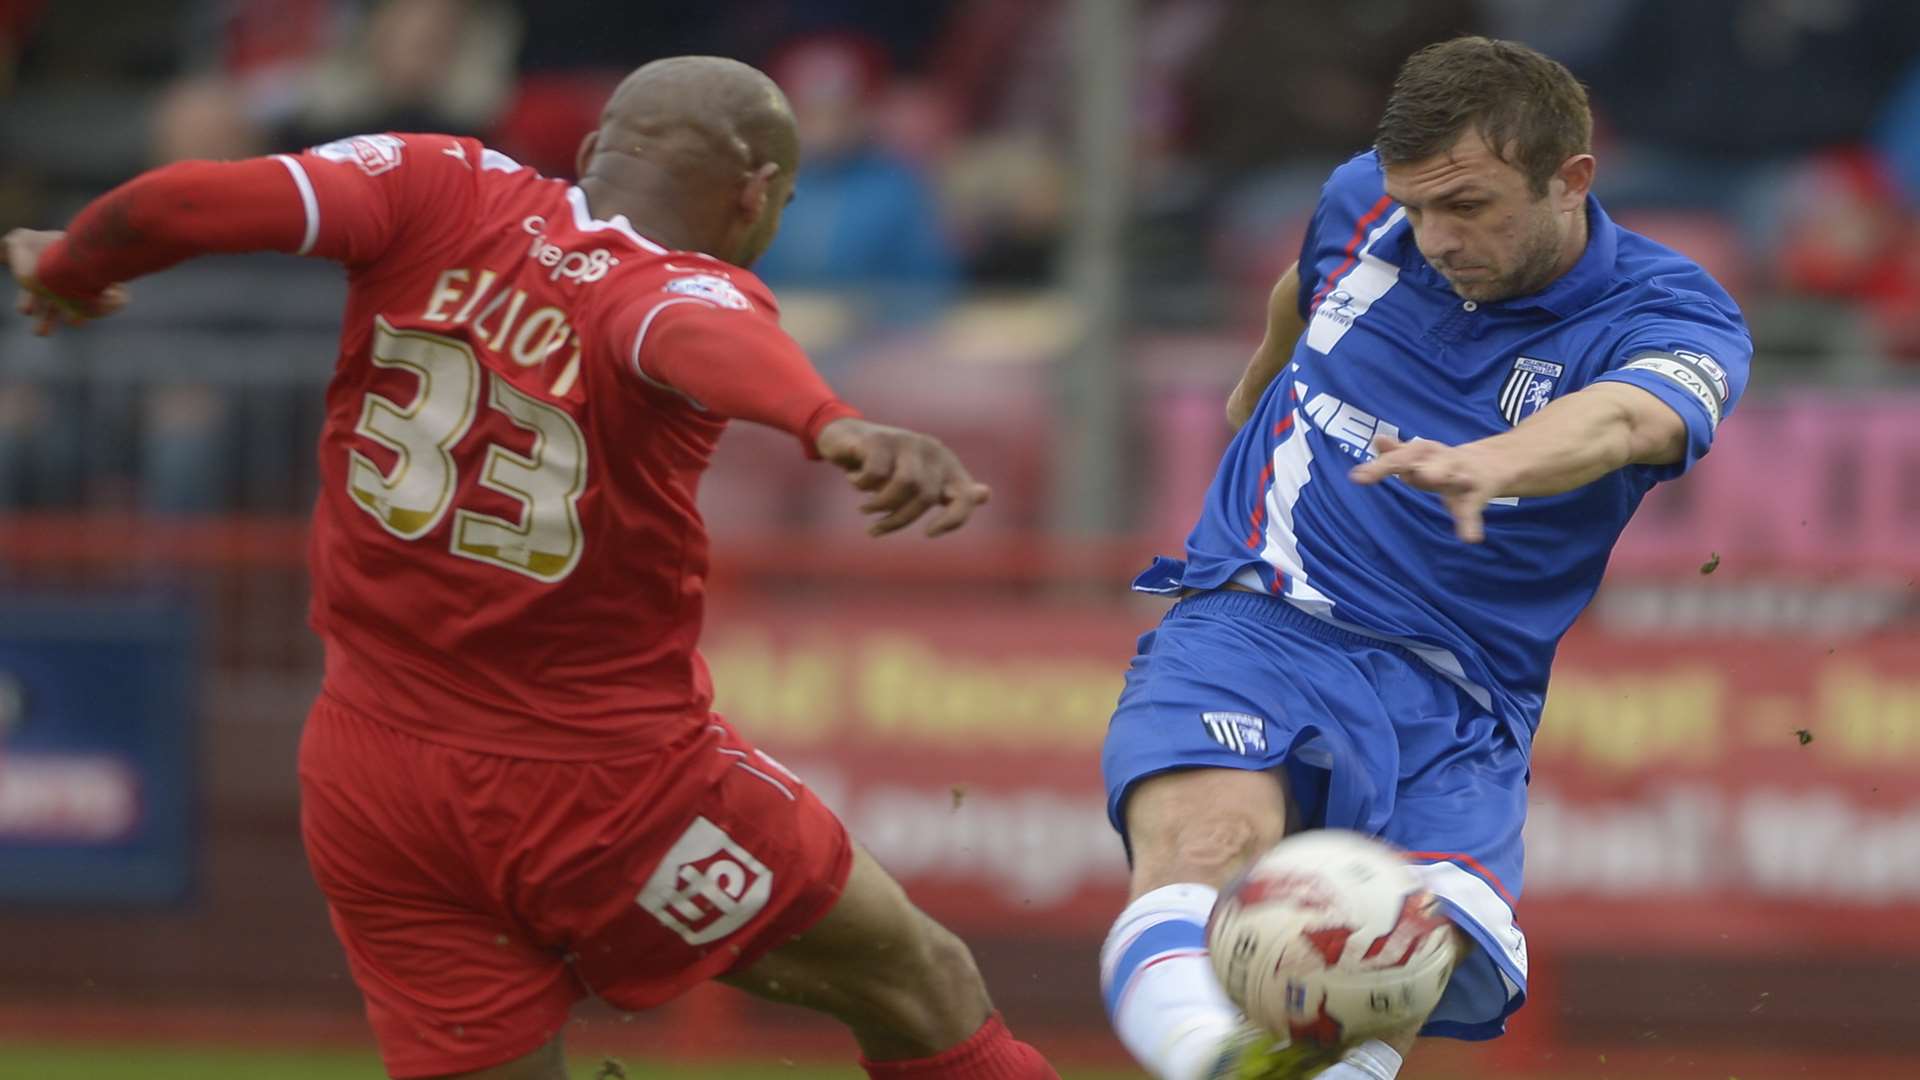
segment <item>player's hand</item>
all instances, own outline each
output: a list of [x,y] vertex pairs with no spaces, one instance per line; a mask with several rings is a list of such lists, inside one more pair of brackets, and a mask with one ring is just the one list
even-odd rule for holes
[[859,507],[862,513],[883,515],[869,525],[869,534],[878,537],[896,531],[938,508],[925,532],[932,538],[960,528],[976,508],[989,500],[990,488],[973,480],[955,454],[932,436],[847,417],[827,425],[820,433],[816,447],[823,458],[846,471],[854,488],[873,494]]
[[57,296],[42,285],[38,277],[39,261],[45,250],[64,237],[64,232],[15,229],[6,234],[3,241],[9,268],[20,291],[15,310],[34,321],[34,332],[41,336],[48,336],[60,325],[78,326],[89,320],[109,315],[125,306],[128,297],[124,286],[114,285],[92,300],[75,300]]
[[1484,539],[1483,509],[1493,499],[1501,495],[1506,476],[1493,456],[1473,443],[1453,446],[1419,438],[1408,443],[1384,434],[1373,441],[1376,457],[1352,469],[1349,476],[1360,484],[1376,484],[1396,475],[1415,488],[1440,494],[1454,519],[1456,535],[1463,541],[1476,544]]

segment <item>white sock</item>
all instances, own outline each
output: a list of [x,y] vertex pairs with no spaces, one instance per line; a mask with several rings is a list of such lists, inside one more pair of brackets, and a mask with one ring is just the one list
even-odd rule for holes
[[1111,1023],[1123,1044],[1146,1070],[1161,1080],[1201,1080],[1216,1061],[1223,1043],[1241,1022],[1241,1015],[1219,985],[1208,956],[1205,927],[1218,891],[1202,884],[1175,884],[1151,891],[1134,900],[1117,919],[1101,951],[1101,983]]
[[1401,1055],[1391,1047],[1378,1040],[1370,1040],[1349,1050],[1339,1063],[1319,1073],[1315,1080],[1395,1080],[1402,1063]]

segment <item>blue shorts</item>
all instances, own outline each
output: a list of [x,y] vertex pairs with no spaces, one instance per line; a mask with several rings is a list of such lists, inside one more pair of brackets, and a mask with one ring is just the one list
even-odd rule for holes
[[1225,590],[1201,593],[1175,603],[1158,628],[1141,637],[1105,742],[1102,759],[1111,822],[1125,836],[1124,802],[1133,784],[1154,774],[1188,767],[1283,770],[1305,827],[1342,827],[1376,835],[1409,851],[1425,884],[1478,945],[1462,962],[1422,1034],[1467,1039],[1495,1038],[1525,998],[1527,951],[1512,910],[1522,886],[1522,833],[1529,771],[1527,750],[1505,723],[1473,702],[1461,689],[1400,646],[1339,628],[1273,596]]

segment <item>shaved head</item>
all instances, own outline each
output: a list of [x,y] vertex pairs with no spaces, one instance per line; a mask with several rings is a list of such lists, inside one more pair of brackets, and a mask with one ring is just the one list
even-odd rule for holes
[[785,96],[769,77],[750,65],[721,57],[689,56],[659,60],[634,70],[616,89],[602,113],[601,152],[629,152],[685,168],[752,169],[770,161],[790,174],[798,165],[798,140],[791,108]]
[[651,225],[659,242],[711,254],[744,265],[759,255],[777,229],[779,209],[789,197],[799,158],[799,142],[791,106],[771,78],[750,65],[722,57],[682,56],[647,63],[627,76],[608,99],[598,128],[581,147],[581,180],[597,210],[625,213],[643,232]]

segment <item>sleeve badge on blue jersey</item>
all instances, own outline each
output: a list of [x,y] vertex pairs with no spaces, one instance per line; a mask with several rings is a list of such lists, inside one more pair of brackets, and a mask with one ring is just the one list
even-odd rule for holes
[[1554,362],[1524,357],[1518,357],[1499,395],[1499,410],[1510,424],[1516,425],[1542,408],[1552,399],[1553,392],[1564,370],[1564,365]]

